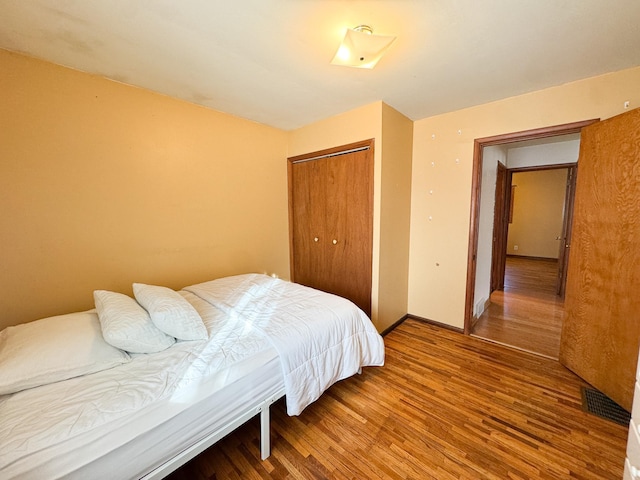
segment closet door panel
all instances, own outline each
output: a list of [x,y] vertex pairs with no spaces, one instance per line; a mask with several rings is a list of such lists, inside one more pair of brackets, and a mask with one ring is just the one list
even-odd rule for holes
[[324,165],[313,161],[294,164],[291,170],[292,180],[294,187],[292,191],[292,226],[293,270],[295,274],[295,281],[302,284],[323,290],[327,288],[329,281],[327,273],[324,245],[327,241],[325,227],[325,186]]
[[371,290],[373,191],[373,158],[371,150],[366,150],[328,159],[327,228],[332,241],[328,245],[330,251],[327,256],[328,262],[333,273],[332,278],[331,291],[339,295],[349,298],[369,315],[371,310]]
[[346,204],[346,191],[348,187],[346,180],[345,155],[320,160],[325,167],[326,185],[325,205],[326,209],[326,226],[327,238],[323,245],[326,250],[326,258],[329,282],[327,290],[341,296],[350,297],[350,292],[343,278],[345,273],[349,275],[350,270],[344,260],[348,255],[348,245],[345,238],[348,228],[348,224]]

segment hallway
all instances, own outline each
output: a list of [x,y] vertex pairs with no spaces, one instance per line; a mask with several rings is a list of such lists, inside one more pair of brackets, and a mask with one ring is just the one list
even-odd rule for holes
[[490,297],[491,304],[479,318],[472,331],[472,335],[495,342],[511,346],[557,360],[559,353],[560,335],[564,311],[563,302],[556,294],[557,261],[553,260],[508,256],[507,258],[504,291],[495,290]]

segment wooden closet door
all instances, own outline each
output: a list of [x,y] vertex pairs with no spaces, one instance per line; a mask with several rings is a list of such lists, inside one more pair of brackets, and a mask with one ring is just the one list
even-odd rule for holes
[[325,228],[326,222],[326,177],[324,164],[314,161],[295,163],[290,170],[290,183],[296,187],[290,190],[290,204],[292,208],[291,221],[291,232],[292,264],[293,280],[299,283],[326,291],[330,285],[330,279],[327,274],[325,252],[325,246],[327,239]]
[[[369,141],[289,159],[290,234],[292,277],[293,281],[348,298],[369,315],[371,311],[371,292],[373,225],[373,141]],[[342,153],[338,150],[348,151],[364,147],[366,150]]]
[[321,161],[327,166],[326,198],[327,202],[326,229],[328,236],[326,259],[327,276],[331,279],[328,291],[350,299],[369,315],[371,310],[372,240],[372,202],[373,192],[372,171],[373,161],[370,149],[329,158]]
[[587,127],[582,130],[575,199],[572,240],[567,278],[565,305],[566,313],[561,336],[560,362],[627,410],[631,410],[640,336],[640,226],[640,108]]

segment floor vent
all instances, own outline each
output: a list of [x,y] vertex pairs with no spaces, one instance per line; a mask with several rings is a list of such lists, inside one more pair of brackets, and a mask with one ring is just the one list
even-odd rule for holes
[[601,392],[595,389],[591,388],[582,387],[583,409],[588,412],[621,425],[628,426],[631,418],[631,414]]

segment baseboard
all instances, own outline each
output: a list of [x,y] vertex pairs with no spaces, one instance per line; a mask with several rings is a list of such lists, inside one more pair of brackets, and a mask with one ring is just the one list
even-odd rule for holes
[[520,258],[532,260],[537,260],[553,262],[558,262],[558,258],[546,257],[540,257],[523,255],[511,254],[507,254],[506,257]]
[[419,321],[423,323],[429,324],[436,327],[445,329],[459,333],[464,333],[464,329],[456,327],[446,324],[422,317],[414,315],[407,313],[397,321],[381,333],[383,337],[392,331],[400,325],[406,320],[410,318],[411,319]]
[[463,328],[456,327],[436,321],[429,319],[410,314],[407,314],[406,317],[441,328],[445,329],[459,333],[465,333]]
[[459,328],[452,325],[447,325],[446,323],[436,322],[435,320],[431,320],[427,318],[421,317],[407,313],[399,320],[389,327],[382,331],[380,335],[384,336],[391,332],[397,327],[401,325],[405,320],[409,318],[423,323],[427,323],[434,326],[434,327],[443,328],[446,330],[450,330],[457,333],[464,333],[464,328]]
[[386,329],[381,333],[381,336],[385,336],[392,331],[397,327],[403,323],[409,316],[410,315],[406,314],[397,321]]

